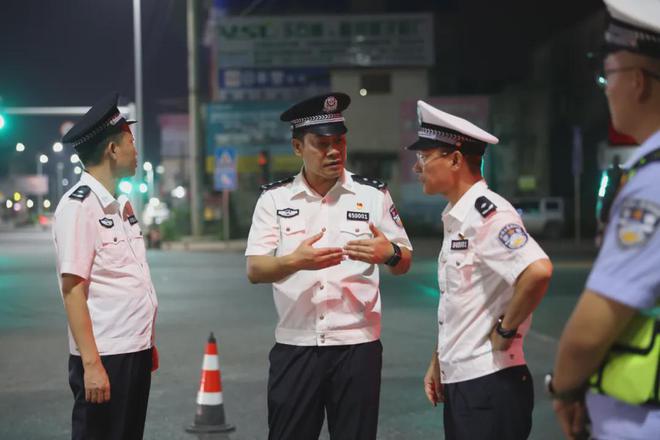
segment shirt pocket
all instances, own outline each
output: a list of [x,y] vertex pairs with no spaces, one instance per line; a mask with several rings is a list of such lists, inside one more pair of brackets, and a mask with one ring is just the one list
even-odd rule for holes
[[447,255],[446,270],[445,269],[447,289],[448,293],[463,295],[472,289],[474,282],[473,278],[475,274],[475,255],[473,251],[469,250],[467,251],[455,251],[451,252]]
[[139,262],[142,263],[146,260],[146,248],[142,231],[138,226],[132,226],[129,233],[129,237],[131,246]]
[[368,239],[372,238],[372,234],[367,222],[357,221],[345,221],[340,224],[340,241],[339,245],[344,246],[347,242],[355,240],[359,240]]
[[102,262],[103,267],[122,267],[131,263],[132,257],[132,253],[125,237],[111,229],[103,229],[101,232],[101,242],[98,250],[98,254]]
[[282,251],[277,254],[281,255],[286,255],[294,251],[304,239],[308,238],[306,235],[306,227],[304,219],[301,217],[297,216],[292,218],[282,218],[280,221],[280,231],[281,247]]

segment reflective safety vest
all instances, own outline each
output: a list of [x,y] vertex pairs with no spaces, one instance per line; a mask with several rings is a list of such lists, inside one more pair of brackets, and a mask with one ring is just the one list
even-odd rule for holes
[[642,310],[634,317],[624,330],[610,350],[600,368],[590,379],[591,389],[599,393],[608,395],[616,399],[635,405],[649,404],[660,405],[660,301],[654,308]]

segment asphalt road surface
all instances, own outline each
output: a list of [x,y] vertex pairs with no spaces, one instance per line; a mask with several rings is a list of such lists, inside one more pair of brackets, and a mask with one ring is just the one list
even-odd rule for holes
[[[195,439],[183,429],[193,421],[203,352],[210,331],[217,336],[227,421],[238,428],[233,434],[208,436],[199,438],[241,440],[267,438],[266,401],[267,355],[274,342],[273,333],[276,320],[270,285],[250,285],[245,276],[245,258],[238,252],[149,251],[149,259],[160,305],[157,326],[157,342],[161,357],[160,370],[154,375],[145,432],[145,439]],[[71,392],[68,386],[66,320],[56,281],[53,251],[49,232],[21,230],[0,234],[0,439],[70,439]],[[402,277],[392,277],[385,270],[381,271],[384,361],[378,438],[384,440],[442,439],[442,407],[433,408],[424,398],[422,380],[436,340],[436,311],[438,303],[434,243],[412,240],[428,251],[417,253],[410,273]],[[542,386],[543,375],[551,368],[560,332],[574,305],[588,273],[590,259],[565,250],[554,255],[555,273],[549,292],[535,315],[532,330],[526,339],[526,357],[534,378],[536,398],[532,439],[559,439],[560,433]],[[329,438],[324,427],[323,439]]]

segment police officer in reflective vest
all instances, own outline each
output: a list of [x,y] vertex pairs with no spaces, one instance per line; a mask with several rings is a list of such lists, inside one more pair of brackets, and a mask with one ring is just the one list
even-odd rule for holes
[[614,128],[633,137],[641,145],[624,165],[621,183],[612,187],[619,189],[605,216],[609,219],[601,249],[583,292],[561,338],[553,375],[547,378],[548,391],[554,396],[554,408],[564,434],[571,439],[584,431],[587,409],[591,424],[591,434],[598,439],[643,439],[660,438],[660,323],[659,319],[660,283],[660,101],[660,1],[604,0],[611,18],[605,33],[606,55],[602,77]]
[[442,215],[444,238],[438,261],[438,279],[440,292],[438,341],[424,379],[425,394],[433,405],[444,401],[444,426],[446,438],[452,440],[519,440],[527,438],[530,432],[534,402],[532,379],[523,354],[523,340],[531,324],[531,315],[547,290],[553,267],[546,254],[526,231],[518,213],[508,201],[490,189],[481,174],[482,157],[487,144],[496,144],[498,139],[471,123],[419,101],[418,114],[420,118],[419,140],[407,148],[417,152],[418,160],[414,167],[420,178],[424,193],[431,195],[440,194],[449,201]]
[[318,438],[326,412],[330,439],[376,440],[382,355],[380,340],[381,306],[379,288],[379,264],[385,264],[394,276],[407,272],[410,266],[412,248],[386,185],[377,179],[358,176],[344,169],[347,151],[343,111],[348,107],[351,98],[342,92],[308,98],[281,114],[281,120],[291,123],[294,154],[302,158],[303,168],[297,175],[262,187],[263,191],[256,204],[246,250],[248,279],[254,283],[272,283],[274,300],[279,317],[275,336],[276,343],[269,355],[268,408],[269,439],[286,440],[312,440]]

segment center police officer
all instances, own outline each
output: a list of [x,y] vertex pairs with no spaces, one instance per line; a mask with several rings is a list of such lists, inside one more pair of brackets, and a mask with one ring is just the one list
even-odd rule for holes
[[527,233],[517,212],[509,202],[489,189],[481,174],[481,164],[486,145],[499,142],[496,138],[467,121],[439,110],[422,101],[418,101],[418,114],[420,118],[419,139],[408,149],[417,150],[418,160],[413,169],[419,174],[424,193],[429,195],[442,194],[449,202],[442,214],[444,237],[439,259],[438,278],[441,297],[438,312],[439,329],[438,342],[424,380],[425,392],[432,405],[444,401],[444,426],[447,439],[484,440],[522,440],[530,434],[533,403],[532,378],[526,366],[523,350],[523,339],[531,323],[531,315],[547,290],[552,270],[548,257]]
[[350,97],[342,92],[308,98],[281,114],[281,119],[291,123],[293,151],[303,162],[303,169],[295,176],[264,186],[255,208],[246,251],[248,277],[252,283],[272,283],[274,299],[279,317],[276,332],[276,343],[271,351],[268,390],[269,439],[308,440],[318,438],[326,410],[331,439],[375,439],[377,430],[382,352],[380,341],[381,304],[380,300],[378,264],[386,264],[394,275],[407,273],[411,262],[411,245],[386,186],[378,180],[360,177],[344,169],[346,158],[346,129],[342,113],[350,103]]
[[55,212],[53,224],[53,235],[57,259],[57,274],[69,325],[69,382],[75,399],[72,417],[72,439],[140,439],[143,435],[152,371],[158,367],[158,355],[154,343],[155,322],[158,304],[146,257],[144,241],[139,223],[126,196],[114,197],[117,179],[134,175],[137,164],[137,153],[129,126],[132,122],[124,119],[117,107],[118,93],[111,93],[99,100],[69,131],[62,140],[75,148],[86,169],[78,183],[62,197]]

